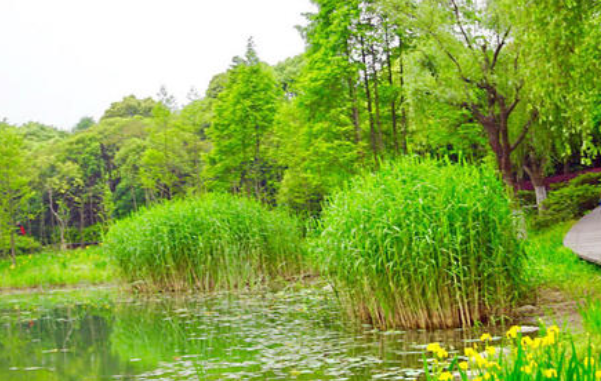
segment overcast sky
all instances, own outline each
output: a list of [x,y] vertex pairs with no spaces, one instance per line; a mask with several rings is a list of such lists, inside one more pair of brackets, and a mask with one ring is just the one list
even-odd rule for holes
[[272,64],[302,52],[304,44],[294,25],[305,24],[303,13],[315,10],[308,0],[0,0],[0,119],[7,118],[9,122],[19,124],[29,121],[37,121],[69,130],[82,116],[90,115],[97,119],[112,102],[130,94],[140,97],[155,96],[162,84],[176,96],[180,104],[187,103],[186,95],[192,86],[203,94],[212,76],[227,69],[234,55],[243,55],[248,37],[254,36],[260,58]]

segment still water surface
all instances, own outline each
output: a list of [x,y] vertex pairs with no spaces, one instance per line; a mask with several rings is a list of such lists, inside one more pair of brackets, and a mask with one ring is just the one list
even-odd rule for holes
[[421,372],[424,347],[427,343],[437,341],[456,349],[462,348],[481,333],[476,330],[464,331],[460,330],[429,332],[377,331],[368,326],[354,326],[346,321],[331,292],[318,289],[247,295],[227,295],[174,297],[170,296],[137,297],[106,289],[0,296],[0,381],[173,380],[416,380]]

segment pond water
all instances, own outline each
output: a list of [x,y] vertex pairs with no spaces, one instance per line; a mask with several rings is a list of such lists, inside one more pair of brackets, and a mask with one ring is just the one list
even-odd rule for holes
[[105,289],[0,296],[0,381],[18,381],[153,380],[416,380],[421,372],[424,347],[427,343],[437,341],[456,349],[461,349],[482,333],[477,330],[461,330],[426,332],[378,331],[368,326],[355,326],[346,321],[330,290],[310,289],[248,295],[214,295],[209,297],[135,296]]

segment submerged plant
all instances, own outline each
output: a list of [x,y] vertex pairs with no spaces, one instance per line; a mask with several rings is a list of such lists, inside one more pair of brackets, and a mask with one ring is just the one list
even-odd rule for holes
[[277,277],[287,277],[299,273],[301,265],[301,227],[296,219],[281,211],[269,210],[256,201],[224,194],[208,194],[200,197],[169,202],[143,211],[114,225],[106,237],[106,247],[121,268],[124,275],[129,281],[145,281],[150,287],[173,289],[195,288],[207,291],[219,289],[234,289],[254,286]]
[[380,327],[435,328],[469,326],[490,316],[504,313],[514,302],[522,287],[523,250],[519,241],[509,200],[502,184],[494,170],[465,164],[449,164],[434,160],[409,158],[397,163],[387,164],[378,172],[357,178],[333,197],[325,208],[312,251],[316,263],[332,283],[346,308],[352,316]]

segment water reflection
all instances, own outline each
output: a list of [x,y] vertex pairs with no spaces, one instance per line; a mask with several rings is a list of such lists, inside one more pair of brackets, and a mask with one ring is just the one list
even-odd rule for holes
[[44,295],[0,296],[0,381],[129,380],[213,380],[236,379],[261,380],[410,380],[419,377],[424,344],[435,341],[443,342],[452,348],[462,348],[470,337],[479,337],[477,331],[400,332],[377,332],[368,326],[354,327],[344,323],[344,316],[328,291],[318,289],[253,295],[217,295],[209,297],[187,297],[157,296],[149,298],[135,298],[104,290]]

